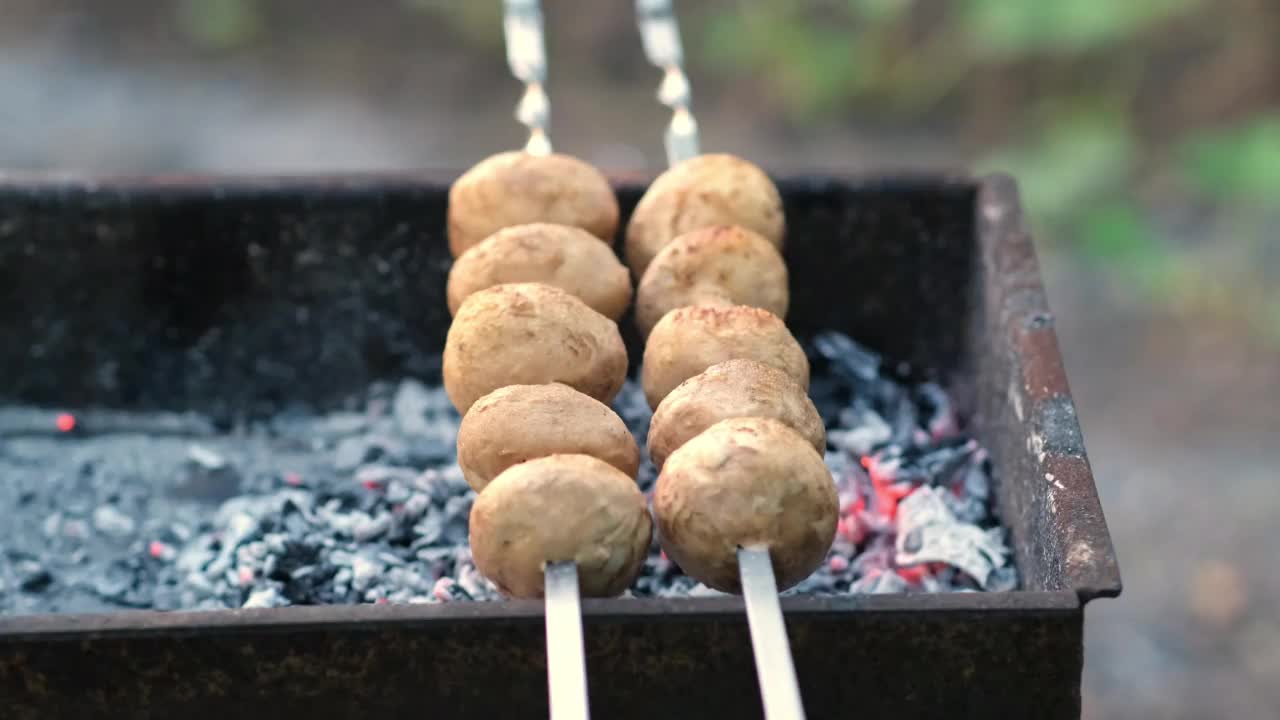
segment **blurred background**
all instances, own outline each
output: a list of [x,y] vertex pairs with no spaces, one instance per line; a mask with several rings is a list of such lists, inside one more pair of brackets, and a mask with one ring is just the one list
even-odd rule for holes
[[[1273,0],[774,0],[767,2],[677,2],[705,148],[741,153],[776,171],[911,169],[1007,170],[1018,177],[1029,207],[1076,399],[1126,583],[1123,599],[1089,606],[1084,707],[1088,718],[1280,718],[1280,488],[1280,3]],[[512,113],[519,89],[504,64],[498,0],[464,2],[303,0],[0,0],[0,168],[131,174],[165,171],[292,172],[466,167],[487,154],[523,143]],[[612,169],[657,171],[664,162],[659,136],[668,116],[653,99],[659,76],[642,58],[630,3],[546,0],[556,147]]]

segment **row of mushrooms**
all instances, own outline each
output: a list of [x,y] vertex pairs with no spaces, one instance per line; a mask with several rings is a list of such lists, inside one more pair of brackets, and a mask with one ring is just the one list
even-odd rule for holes
[[[741,592],[736,555],[739,547],[767,547],[780,590],[800,582],[822,562],[835,536],[838,500],[823,456],[825,429],[807,393],[809,366],[804,352],[783,322],[789,302],[787,269],[781,255],[785,225],[779,191],[760,168],[732,155],[705,155],[686,160],[661,175],[642,197],[626,229],[625,267],[612,250],[620,212],[608,180],[593,167],[568,155],[507,152],[487,158],[459,178],[451,188],[448,212],[449,243],[455,257],[446,292],[453,319],[444,350],[444,388],[463,417],[458,436],[458,463],[477,495],[470,518],[472,555],[478,569],[509,597],[541,598],[547,563],[574,561],[583,596],[617,596],[632,584],[644,564],[655,518],[662,548],[686,573],[716,590]],[[636,325],[646,340],[641,377],[646,399],[654,410],[647,446],[659,473],[651,508],[636,483],[641,454],[625,424],[609,405],[625,383],[629,360],[617,325],[634,296]]]

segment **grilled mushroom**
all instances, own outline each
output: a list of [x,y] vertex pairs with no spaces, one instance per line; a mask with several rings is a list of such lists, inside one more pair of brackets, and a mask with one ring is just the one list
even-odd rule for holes
[[488,157],[459,177],[450,188],[448,208],[448,230],[450,249],[456,257],[502,228],[536,222],[546,222],[579,227],[610,243],[616,234],[619,217],[617,200],[608,181],[600,171],[582,160],[564,154],[534,155],[521,151],[508,151]]
[[623,385],[629,361],[616,324],[564,290],[540,283],[501,284],[475,293],[463,301],[448,332],[443,357],[443,378],[445,390],[459,412],[465,415],[474,402],[495,389],[514,384],[562,383],[605,403],[611,402]]
[[652,535],[651,519],[644,496],[632,478],[600,459],[576,453],[549,456],[514,465],[499,475],[477,498],[470,514],[470,538],[472,555],[478,569],[506,595],[522,598],[543,597],[545,564],[570,560],[576,563],[581,593],[591,598],[618,595],[631,585],[641,570]]
[[833,541],[837,523],[838,499],[829,469],[811,444],[784,423],[770,418],[734,418],[717,423],[673,452],[660,473],[654,495],[654,512],[663,549],[686,573],[716,590],[741,593],[737,554],[739,547],[764,547],[770,554],[779,590],[785,590],[811,574],[823,560]]

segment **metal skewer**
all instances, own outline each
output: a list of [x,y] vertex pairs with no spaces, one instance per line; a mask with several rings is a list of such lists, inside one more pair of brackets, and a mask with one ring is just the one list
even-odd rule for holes
[[[769,552],[766,547],[738,548],[739,570],[765,715],[768,720],[801,720],[805,717]],[[699,154],[698,126],[691,110],[691,88],[682,66],[683,56],[679,30],[671,0],[636,0],[637,21],[646,58],[664,72],[657,96],[659,100],[673,110],[673,116],[665,134],[665,145],[670,166]]]
[[766,718],[781,720],[801,719],[805,716],[774,577],[769,552],[764,548],[738,548],[739,571],[752,641],[753,650]]
[[691,110],[691,88],[682,67],[683,57],[679,29],[670,0],[636,0],[637,21],[645,53],[649,61],[664,72],[657,96],[660,102],[672,109],[673,115],[665,135],[665,143],[669,166],[699,154],[698,126]]
[[548,564],[545,570],[545,622],[547,641],[548,679],[552,720],[584,720],[589,717],[588,696],[577,568],[574,562],[557,562]]
[[[579,584],[576,565],[572,562],[553,562],[546,565],[544,573],[545,626],[547,650],[549,703],[552,720],[589,720],[589,710]],[[504,0],[504,34],[508,63],[513,75],[525,84],[525,90],[516,108],[515,118],[530,130],[525,152],[535,155],[546,155],[552,152],[548,129],[550,114],[549,99],[544,87],[547,67],[542,14],[539,0]]]
[[547,68],[543,28],[543,18],[539,0],[504,0],[504,35],[509,67],[513,75],[525,84],[525,90],[516,108],[515,118],[528,128],[530,135],[525,147],[526,152],[536,155],[546,155],[552,152],[548,131],[550,115],[549,99],[544,88]]

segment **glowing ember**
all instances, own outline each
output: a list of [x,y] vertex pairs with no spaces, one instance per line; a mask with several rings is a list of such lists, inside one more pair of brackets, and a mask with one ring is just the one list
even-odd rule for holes
[[69,413],[60,413],[56,419],[56,426],[59,431],[65,433],[70,432],[76,428],[77,422],[76,417]]

